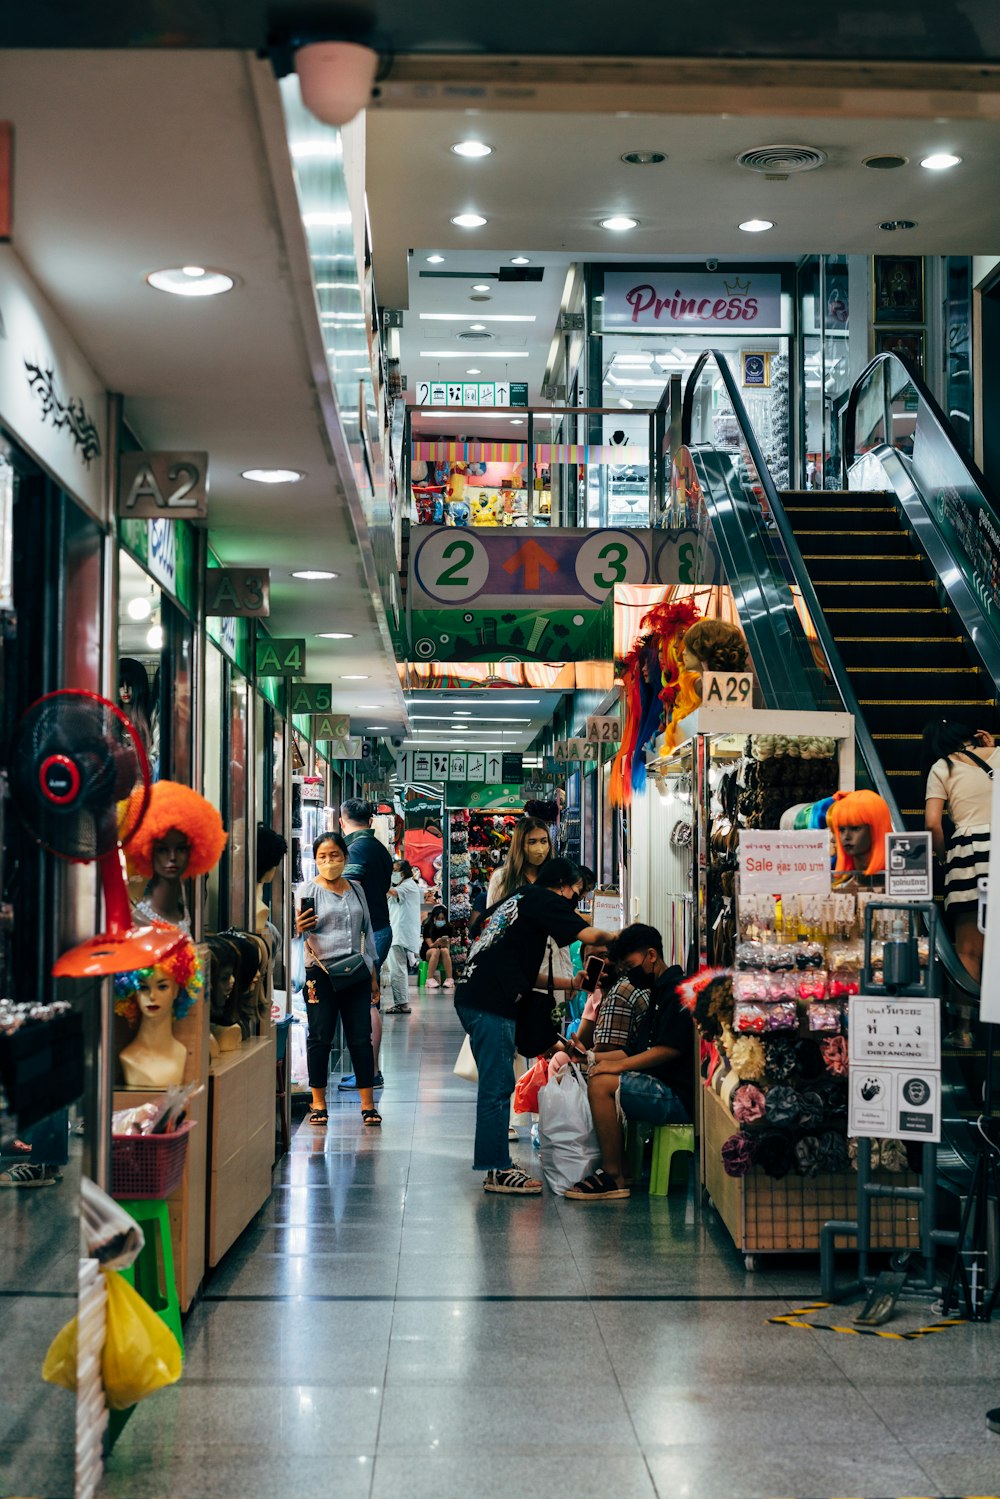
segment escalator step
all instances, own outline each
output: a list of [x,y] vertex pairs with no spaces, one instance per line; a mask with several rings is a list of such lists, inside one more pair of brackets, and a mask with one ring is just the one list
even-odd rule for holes
[[[941,715],[942,702],[923,698],[896,698],[858,698],[865,720],[871,734],[878,740],[881,736],[895,734],[897,730],[920,730],[928,719]],[[960,708],[973,709],[988,715],[995,713],[993,699],[949,697],[945,699],[949,711]],[[914,764],[919,760],[919,753],[914,745],[914,753],[909,763]]]
[[886,552],[849,554],[818,554],[811,551],[802,554],[814,586],[822,582],[853,581],[863,584],[872,581],[923,581],[926,577],[925,564],[908,549],[904,552],[891,555]]
[[899,634],[907,627],[918,629],[928,637],[940,638],[953,636],[954,624],[945,610],[939,607],[894,608],[870,605],[865,611],[863,620],[857,607],[825,607],[833,633],[838,640],[850,638],[837,635],[838,628],[854,629],[861,623],[870,624],[873,628],[880,626]]
[[900,531],[865,531],[851,532],[809,531],[796,529],[795,533],[804,557],[843,558],[844,547],[855,540],[860,551],[848,554],[851,559],[856,560],[862,555],[870,559],[872,555],[881,558],[914,557],[913,547],[908,537]]
[[841,657],[847,669],[865,668],[874,656],[878,658],[878,669],[889,670],[898,664],[900,668],[916,660],[924,667],[956,669],[967,662],[964,640],[960,637],[908,636],[874,635],[864,637],[834,635]]
[[895,512],[889,508],[825,510],[788,507],[786,513],[795,534],[834,534],[855,533],[868,535],[892,533],[898,534],[900,529],[896,521]]
[[991,682],[987,674],[972,666],[954,667],[947,671],[931,666],[886,666],[874,665],[850,668],[848,673],[857,697],[884,701],[891,697],[904,694],[923,700],[942,703],[979,694],[985,697],[990,692]]
[[[825,614],[839,609],[853,614],[856,624],[869,613],[884,606],[887,597],[891,597],[896,608],[904,610],[931,606],[934,599],[934,581],[926,579],[907,581],[897,579],[833,580],[820,581],[814,578],[814,584]],[[949,630],[955,627],[949,621]]]

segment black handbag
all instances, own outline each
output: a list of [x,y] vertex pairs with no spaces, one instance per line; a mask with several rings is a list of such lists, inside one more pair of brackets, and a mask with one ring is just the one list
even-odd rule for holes
[[[353,952],[328,964],[324,963],[311,949],[306,939],[306,949],[309,960],[318,965],[327,976],[334,992],[339,993],[358,984],[362,977],[370,972],[362,952]],[[363,915],[361,931],[361,941],[363,947],[367,928],[367,918]],[[349,881],[352,890],[357,897],[357,891],[353,883]]]
[[551,949],[549,949],[548,979],[546,999],[542,999],[539,992],[534,990],[520,997],[517,1003],[515,1021],[515,1041],[517,1052],[528,1059],[543,1055],[552,1049],[558,1039],[558,1032],[552,1017],[556,1002]]

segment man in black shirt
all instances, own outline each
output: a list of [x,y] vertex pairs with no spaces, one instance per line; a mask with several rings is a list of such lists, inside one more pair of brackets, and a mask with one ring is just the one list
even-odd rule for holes
[[[378,957],[379,971],[385,962],[392,942],[387,893],[390,887],[393,868],[393,856],[372,830],[374,809],[370,802],[352,798],[342,802],[340,810],[340,824],[348,849],[348,862],[344,869],[345,877],[357,882],[364,891],[371,918],[373,939]],[[374,1087],[383,1087],[383,1078],[379,1068],[379,1055],[382,1032],[382,1022],[378,1004],[373,1000],[371,1015],[375,1069]],[[354,1091],[357,1087],[355,1076],[351,1073],[342,1076],[337,1091]]]
[[470,1039],[479,1074],[473,1170],[485,1171],[484,1191],[521,1195],[540,1194],[543,1185],[511,1165],[508,1136],[509,1104],[514,1087],[515,1022],[517,1002],[531,1003],[549,935],[562,948],[575,940],[600,944],[614,940],[614,935],[591,928],[573,909],[581,882],[579,869],[567,860],[551,858],[540,868],[535,883],[524,887],[494,907],[469,953],[465,975],[456,992],[456,1011]]
[[615,1200],[630,1197],[624,1178],[624,1132],[618,1116],[616,1097],[626,1118],[645,1121],[657,1125],[692,1122],[694,1107],[694,1032],[691,1014],[680,1002],[676,989],[683,976],[680,967],[667,967],[663,958],[661,934],[654,928],[637,922],[625,929],[615,943],[611,954],[635,988],[649,989],[649,1005],[631,1049],[601,1053],[588,1070],[588,1095],[601,1150],[601,1168],[566,1192],[567,1199],[579,1201]]

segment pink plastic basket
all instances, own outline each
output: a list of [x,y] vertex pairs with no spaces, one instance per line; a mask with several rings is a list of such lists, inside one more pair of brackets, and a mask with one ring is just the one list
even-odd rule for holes
[[181,1182],[187,1155],[188,1135],[195,1122],[189,1120],[173,1133],[160,1135],[112,1136],[112,1196],[125,1199],[161,1199],[167,1197]]

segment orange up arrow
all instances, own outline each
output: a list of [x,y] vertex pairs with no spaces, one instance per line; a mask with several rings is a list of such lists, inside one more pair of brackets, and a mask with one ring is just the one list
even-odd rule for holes
[[539,591],[541,583],[541,569],[543,568],[549,573],[557,572],[559,564],[537,541],[529,538],[503,565],[503,569],[512,575],[522,568],[524,572],[524,586],[526,591]]

